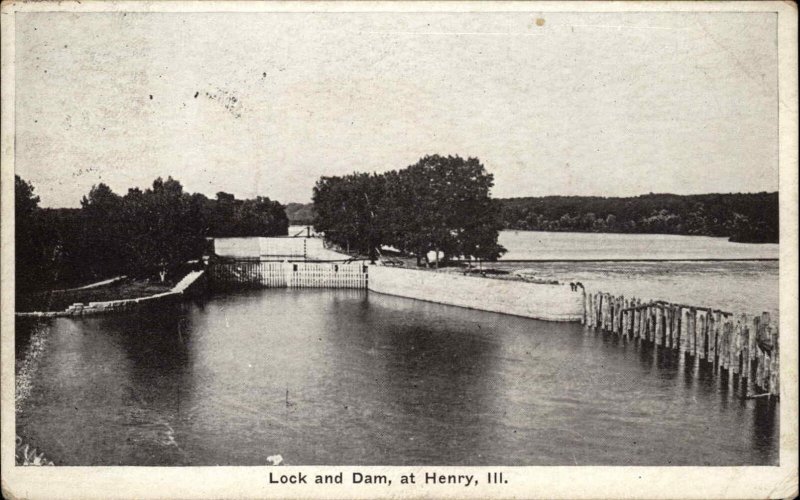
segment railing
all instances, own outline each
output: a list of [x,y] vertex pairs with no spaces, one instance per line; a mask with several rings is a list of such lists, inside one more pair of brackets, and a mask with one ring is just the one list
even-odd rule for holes
[[367,288],[368,275],[366,266],[356,263],[326,263],[304,262],[289,263],[275,262],[236,261],[214,263],[210,268],[210,277],[212,284],[219,287],[238,286],[271,287],[328,288],[356,288],[363,289]]

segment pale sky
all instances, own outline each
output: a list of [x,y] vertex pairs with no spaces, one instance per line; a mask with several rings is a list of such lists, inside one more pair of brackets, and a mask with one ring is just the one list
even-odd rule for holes
[[33,182],[44,206],[76,206],[94,183],[105,182],[122,195],[131,187],[147,187],[157,175],[177,177],[188,191],[211,195],[224,190],[241,198],[262,195],[283,202],[308,202],[318,176],[404,168],[429,153],[477,156],[495,177],[494,196],[588,195],[625,196],[654,192],[690,193],[776,191],[778,186],[776,13],[701,13],[547,14],[531,13],[455,14],[409,13],[384,14],[204,13],[18,13],[16,31],[16,172]]

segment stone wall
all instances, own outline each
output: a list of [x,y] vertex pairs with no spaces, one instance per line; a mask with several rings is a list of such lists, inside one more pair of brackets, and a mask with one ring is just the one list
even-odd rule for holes
[[438,303],[550,321],[581,321],[584,313],[584,294],[582,290],[572,291],[569,285],[548,285],[439,272],[370,265],[369,270],[368,289],[371,291]]

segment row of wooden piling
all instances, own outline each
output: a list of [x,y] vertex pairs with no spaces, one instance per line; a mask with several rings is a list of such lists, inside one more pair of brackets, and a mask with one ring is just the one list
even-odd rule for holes
[[765,312],[760,315],[751,316],[702,307],[697,307],[660,301],[645,301],[635,298],[630,299],[601,292],[591,293],[585,293],[584,323],[589,328],[611,333],[625,339],[636,340],[675,351],[712,366],[716,372],[747,383],[746,387],[752,387],[756,393],[749,396],[779,395],[779,352],[778,327],[770,323],[770,314]]

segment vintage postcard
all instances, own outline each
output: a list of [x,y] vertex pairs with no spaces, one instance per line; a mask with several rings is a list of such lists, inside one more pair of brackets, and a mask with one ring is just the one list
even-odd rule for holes
[[2,488],[4,497],[24,499],[411,498],[793,498],[797,493],[798,185],[797,6],[789,2],[375,2],[20,1],[2,3]]

